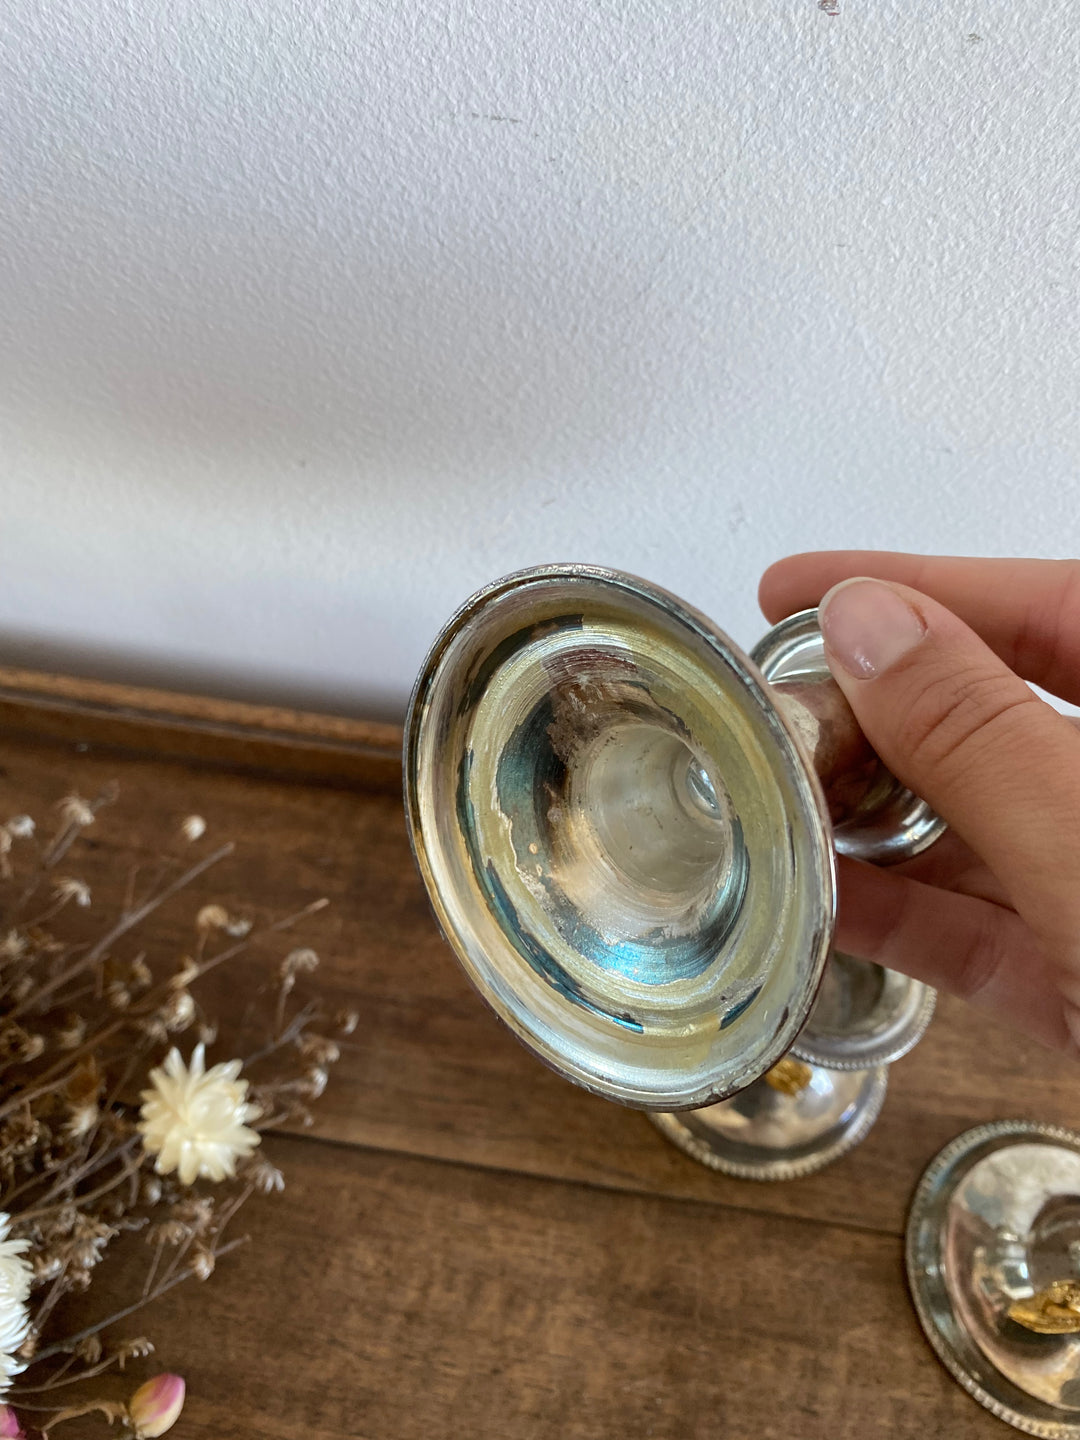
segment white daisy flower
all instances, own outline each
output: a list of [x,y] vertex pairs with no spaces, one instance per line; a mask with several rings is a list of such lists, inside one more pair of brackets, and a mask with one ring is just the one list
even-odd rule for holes
[[235,1060],[205,1069],[205,1046],[195,1046],[189,1069],[176,1048],[171,1049],[162,1065],[149,1073],[153,1088],[143,1092],[139,1129],[146,1151],[157,1156],[155,1168],[159,1175],[178,1171],[180,1181],[187,1186],[200,1177],[218,1181],[234,1175],[237,1160],[246,1157],[260,1142],[260,1135],[245,1124],[259,1115],[259,1108],[246,1102],[249,1081],[238,1079],[242,1061]]
[[33,1273],[30,1264],[21,1257],[31,1244],[27,1239],[11,1240],[7,1239],[12,1219],[7,1213],[0,1213],[0,1394],[6,1393],[14,1376],[22,1372],[26,1366],[16,1358],[16,1352],[26,1339],[29,1329],[29,1319],[27,1305]]

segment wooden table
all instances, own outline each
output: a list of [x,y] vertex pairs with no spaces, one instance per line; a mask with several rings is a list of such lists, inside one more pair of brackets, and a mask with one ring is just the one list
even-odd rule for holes
[[409,852],[399,794],[398,732],[394,727],[0,670],[0,810],[40,812],[71,788],[86,794],[115,777],[121,799],[96,828],[81,869],[101,906],[119,902],[117,851],[154,850],[183,815],[198,813],[238,851],[159,917],[152,943],[179,946],[196,907],[211,899],[280,914],[325,893],[333,905],[306,922],[303,938],[323,955],[322,985],[362,1015],[309,1131],[267,1142],[288,1181],[283,1195],[250,1203],[246,1227],[256,1244],[225,1259],[204,1290],[183,1286],[162,1301],[151,1328],[160,1347],[154,1365],[184,1372],[191,1395],[177,1437],[401,1440],[596,1440],[619,1437],[817,1440],[1009,1434],[947,1378],[922,1338],[905,1290],[901,1239],[908,1199],[923,1167],[946,1140],[979,1121],[1014,1116],[1076,1124],[1077,1068],[947,998],[921,1047],[894,1068],[884,1112],[868,1140],[837,1165],[803,1181],[772,1185],[726,1180],[682,1156],[640,1115],[589,1096],[547,1071],[509,1035],[474,993],[436,930]]

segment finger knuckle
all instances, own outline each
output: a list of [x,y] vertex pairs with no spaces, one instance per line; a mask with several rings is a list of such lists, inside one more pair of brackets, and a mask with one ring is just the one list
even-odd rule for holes
[[954,974],[953,992],[970,1003],[990,988],[1008,959],[1008,949],[1005,942],[1003,917],[987,909],[980,912],[957,956]]
[[1037,698],[1013,676],[992,674],[967,676],[949,674],[935,677],[918,692],[898,721],[898,743],[907,763],[920,773],[958,767],[976,759],[1004,728],[1015,723],[1018,711],[1029,704],[1040,704]]
[[1064,559],[1045,563],[1052,567],[1052,582],[1036,592],[1021,614],[1011,650],[1005,657],[1013,667],[1023,673],[1034,673],[1052,685],[1058,666],[1064,661],[1068,670],[1072,668],[1069,662],[1076,652],[1075,632],[1080,609],[1080,560]]

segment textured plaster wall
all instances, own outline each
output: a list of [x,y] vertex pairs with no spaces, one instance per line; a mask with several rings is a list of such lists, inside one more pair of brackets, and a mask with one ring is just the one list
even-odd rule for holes
[[1075,0],[1022,5],[981,0],[840,0],[837,16],[810,0],[663,0],[248,0],[6,0],[0,22],[0,654],[355,708],[398,708],[434,629],[471,589],[511,568],[548,559],[585,559],[635,570],[684,594],[749,645],[762,630],[753,595],[760,568],[791,548],[857,544],[977,553],[1080,554],[1078,229],[1080,14]]

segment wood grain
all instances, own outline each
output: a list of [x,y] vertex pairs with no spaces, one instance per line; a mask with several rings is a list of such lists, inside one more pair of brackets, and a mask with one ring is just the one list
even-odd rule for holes
[[396,725],[82,679],[0,666],[0,727],[9,738],[49,739],[109,751],[134,751],[196,763],[229,764],[276,774],[301,775],[307,782],[358,783],[368,788],[397,793],[401,782],[401,731]]
[[198,1300],[213,1324],[192,1325],[190,1293],[166,1300],[156,1326],[162,1364],[183,1363],[193,1396],[185,1420],[188,1440],[246,1440],[250,1436],[313,1440],[427,1440],[433,1436],[493,1440],[606,1440],[610,1437],[650,1437],[654,1440],[868,1440],[924,1440],[928,1434],[963,1440],[1008,1433],[949,1380],[925,1346],[903,1291],[899,1242],[888,1236],[748,1213],[732,1214],[670,1199],[626,1194],[291,1139],[272,1146],[289,1179],[285,1193],[254,1212],[252,1248],[229,1257]]
[[[303,938],[324,957],[319,982],[335,1002],[356,1006],[362,1019],[319,1106],[315,1136],[279,1140],[292,1179],[286,1196],[257,1210],[258,1255],[238,1255],[215,1285],[216,1331],[179,1291],[166,1329],[200,1396],[178,1436],[638,1436],[837,1436],[1004,1433],[940,1372],[913,1321],[898,1262],[907,1200],[921,1170],[943,1143],[972,1123],[1011,1115],[1076,1124],[1076,1067],[948,1000],[917,1051],[893,1069],[887,1107],[868,1140],[842,1162],[804,1181],[765,1186],[718,1177],[675,1151],[641,1115],[590,1097],[546,1070],[515,1041],[475,995],[435,927],[409,852],[399,797],[385,789],[385,773],[306,771],[302,753],[268,768],[265,751],[205,730],[198,754],[186,754],[169,725],[156,755],[154,721],[109,721],[55,695],[39,731],[28,684],[13,711],[0,699],[0,815],[26,810],[41,817],[69,789],[89,795],[114,778],[122,792],[69,861],[95,891],[87,922],[101,924],[117,907],[127,864],[176,847],[180,818],[195,811],[210,823],[204,846],[235,838],[238,851],[156,915],[137,943],[161,958],[189,950],[195,911],[210,899],[271,919],[326,894],[333,905],[304,923]],[[218,999],[235,1011],[257,981],[257,957],[220,974]],[[288,722],[276,711],[271,743],[287,752]]]

